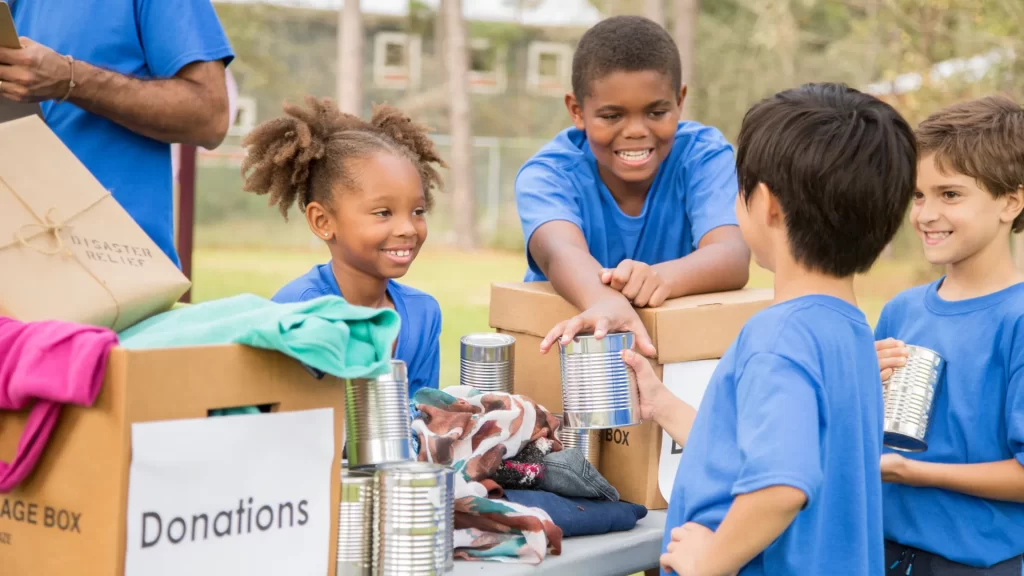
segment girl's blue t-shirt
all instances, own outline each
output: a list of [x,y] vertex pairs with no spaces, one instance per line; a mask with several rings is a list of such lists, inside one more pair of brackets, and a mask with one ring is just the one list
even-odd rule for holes
[[[421,388],[439,388],[441,312],[438,302],[430,295],[389,279],[387,290],[401,321],[394,358],[405,362],[407,366],[410,398]],[[289,303],[305,301],[327,295],[343,297],[330,263],[315,266],[307,273],[287,284],[274,295],[272,300],[281,303]]]
[[694,122],[680,122],[669,157],[660,165],[640,215],[632,216],[623,213],[598,173],[596,160],[590,149],[585,132],[572,128],[562,131],[531,158],[519,171],[515,185],[517,206],[527,248],[528,268],[525,281],[547,280],[529,253],[529,242],[534,232],[545,223],[558,220],[570,222],[582,230],[592,256],[604,267],[613,268],[626,259],[655,264],[682,258],[695,250],[706,233],[721,226],[736,225],[735,204],[738,188],[733,148],[717,129]]

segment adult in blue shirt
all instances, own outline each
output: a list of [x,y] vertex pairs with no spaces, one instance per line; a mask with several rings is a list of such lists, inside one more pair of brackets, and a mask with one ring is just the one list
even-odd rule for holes
[[41,102],[46,123],[169,257],[178,265],[174,236],[170,143],[185,143],[215,149],[225,136],[229,125],[225,69],[234,56],[210,0],[182,0],[171,2],[152,0],[13,0],[10,5],[23,44],[20,50],[0,49],[0,96],[20,102]]
[[733,150],[718,130],[692,122],[679,122],[687,87],[681,85],[681,67],[677,47],[668,33],[652,21],[638,17],[617,17],[604,20],[585,33],[574,55],[571,93],[565,101],[575,126],[562,132],[522,167],[515,184],[517,203],[527,247],[527,281],[550,280],[556,291],[583,312],[580,316],[555,326],[540,345],[545,353],[557,338],[571,339],[578,331],[591,330],[600,338],[609,331],[626,329],[636,333],[639,350],[650,356],[656,352],[633,307],[658,306],[669,297],[742,288],[748,280],[749,252],[737,228],[733,208],[737,187]]

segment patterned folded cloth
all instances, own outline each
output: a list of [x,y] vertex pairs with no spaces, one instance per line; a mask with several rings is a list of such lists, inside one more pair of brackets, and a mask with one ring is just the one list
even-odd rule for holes
[[545,438],[554,452],[562,449],[555,436],[558,420],[527,397],[502,393],[483,393],[471,387],[455,386],[441,390],[425,388],[417,391],[413,400],[419,413],[413,423],[413,433],[419,444],[418,460],[450,465],[455,471],[455,556],[465,559],[538,564],[550,553],[560,555],[562,533],[544,510],[499,500],[501,489],[493,478],[504,460],[515,456],[528,445]]

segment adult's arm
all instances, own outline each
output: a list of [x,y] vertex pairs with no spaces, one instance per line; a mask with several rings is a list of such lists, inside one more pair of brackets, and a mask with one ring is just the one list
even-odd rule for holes
[[[224,63],[220,61],[199,61],[186,64],[174,77],[166,79],[139,79],[101,68],[83,61],[70,61],[53,50],[28,38],[22,38],[23,49],[17,50],[0,48],[0,94],[9,99],[25,102],[60,100],[70,93],[68,100],[85,110],[105,117],[135,132],[163,142],[192,144],[215,149],[222,141],[228,129],[228,101]],[[75,85],[71,89],[72,73]]]

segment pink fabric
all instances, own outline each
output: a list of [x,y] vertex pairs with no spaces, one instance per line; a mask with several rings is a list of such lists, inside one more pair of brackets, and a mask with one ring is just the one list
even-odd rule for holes
[[0,410],[21,411],[34,402],[14,458],[10,463],[0,460],[0,493],[7,493],[17,486],[35,467],[57,422],[62,404],[92,405],[100,390],[105,372],[109,350],[118,344],[117,335],[109,329],[55,321],[24,323],[0,316]]

